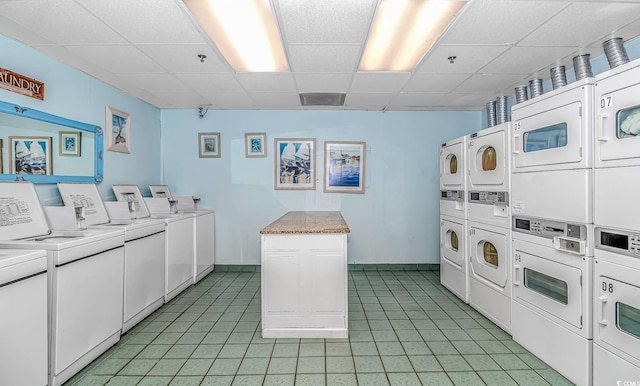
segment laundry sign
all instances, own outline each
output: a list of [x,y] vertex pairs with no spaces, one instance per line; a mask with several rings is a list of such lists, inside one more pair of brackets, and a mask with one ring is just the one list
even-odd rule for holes
[[44,100],[44,83],[6,69],[0,67],[0,88],[22,94],[40,100]]

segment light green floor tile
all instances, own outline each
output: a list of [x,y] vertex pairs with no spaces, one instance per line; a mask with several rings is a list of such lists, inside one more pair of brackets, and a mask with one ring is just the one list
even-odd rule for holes
[[225,344],[221,350],[218,354],[218,358],[240,358],[244,357],[249,345],[248,343],[244,344]]
[[149,371],[148,375],[154,375],[165,376],[176,375],[180,369],[186,361],[186,359],[160,359],[156,365]]
[[222,344],[200,344],[194,351],[191,356],[191,358],[202,359],[206,359],[210,358],[215,359],[222,348]]
[[199,386],[202,381],[204,377],[202,376],[176,376],[171,382],[169,385],[172,386]]
[[468,362],[475,371],[488,370],[501,370],[501,367],[493,360],[491,355],[486,354],[474,355],[463,355],[464,359]]
[[384,373],[384,368],[380,356],[354,356],[354,360],[355,368],[357,373]]
[[353,362],[353,358],[350,356],[346,357],[326,357],[326,373],[355,373],[355,366]]
[[519,385],[534,386],[547,386],[549,383],[541,376],[534,370],[509,370],[508,373]]
[[190,357],[197,347],[198,346],[194,344],[186,345],[181,345],[177,344],[172,346],[163,357],[167,359],[185,359]]
[[263,383],[264,375],[237,375],[232,382],[232,386],[261,386]]
[[418,377],[415,373],[388,373],[387,375],[389,382],[391,386],[420,386],[421,383]]
[[180,376],[196,376],[201,375],[203,376],[207,374],[210,368],[214,361],[214,359],[203,359],[189,358],[185,363],[179,371],[177,375]]
[[449,372],[447,373],[449,377],[453,382],[457,386],[484,386],[485,384],[483,380],[479,377],[477,373],[473,372],[468,372],[464,371],[462,372]]
[[443,371],[442,367],[437,360],[435,356],[431,355],[410,355],[409,359],[412,365],[416,372],[432,372]]
[[324,374],[297,374],[295,381],[295,386],[322,386],[326,384],[326,378]]
[[424,386],[453,386],[453,384],[448,376],[446,372],[430,372],[428,373],[419,373],[417,374],[420,380]]
[[325,347],[327,356],[352,356],[351,346],[348,342],[344,343],[342,342],[327,342]]
[[291,374],[285,375],[277,375],[267,374],[264,380],[263,386],[293,386],[295,382],[295,375]]
[[407,355],[427,355],[432,354],[431,350],[428,347],[425,342],[419,341],[421,342],[402,342],[403,349]]
[[388,355],[405,355],[404,348],[400,342],[377,342],[376,344],[378,351],[381,356]]
[[299,357],[298,360],[297,373],[301,374],[320,373],[325,373],[325,357]]
[[244,358],[242,361],[237,373],[239,375],[262,375],[266,374],[269,363],[270,358]]
[[438,361],[444,370],[448,372],[451,371],[471,371],[472,369],[471,367],[465,360],[461,355],[435,355]]
[[120,370],[128,364],[130,360],[128,359],[124,359],[112,358],[110,357],[103,360],[97,365],[92,369],[92,374],[101,375],[113,375],[117,374]]
[[413,372],[413,368],[410,361],[408,357],[404,355],[400,356],[380,356],[384,367],[387,373],[396,372]]
[[160,359],[141,359],[135,358],[130,361],[124,368],[120,370],[119,375],[133,375],[131,376],[140,375],[146,375],[157,363]]
[[537,373],[541,376],[548,382],[552,385],[557,386],[573,386],[573,383],[560,374],[554,370],[549,368],[544,370],[537,370]]
[[139,386],[166,386],[170,384],[173,379],[173,377],[167,376],[146,376],[136,385]]
[[515,354],[495,354],[491,355],[492,359],[498,363],[502,369],[507,370],[521,370],[519,369],[525,370],[530,369],[528,365],[524,362]]
[[242,360],[239,358],[219,358],[214,360],[214,362],[209,370],[208,375],[235,375],[239,367]]
[[297,361],[298,361],[297,357],[287,357],[285,358],[271,358],[268,368],[267,373],[270,374],[295,374],[297,366]]
[[109,386],[132,386],[137,384],[143,378],[140,376],[115,376],[109,380],[106,385]]
[[386,373],[357,373],[358,386],[382,386],[389,385],[388,379]]
[[481,378],[487,385],[496,386],[517,386],[517,384],[506,372],[502,371],[477,371],[478,374]]
[[354,373],[346,374],[334,374],[328,373],[326,376],[327,381],[327,385],[344,386],[358,386],[356,375]]
[[299,343],[275,343],[274,348],[272,355],[274,357],[297,357],[299,350]]
[[324,343],[313,343],[301,342],[298,355],[302,357],[307,356],[324,356],[325,354]]
[[102,386],[106,384],[110,380],[112,376],[108,375],[88,375],[77,378],[79,379],[72,378],[69,383],[74,386]]

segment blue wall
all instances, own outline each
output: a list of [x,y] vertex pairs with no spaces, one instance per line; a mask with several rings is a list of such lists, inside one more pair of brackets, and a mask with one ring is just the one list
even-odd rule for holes
[[[201,119],[196,110],[162,110],[162,120],[164,181],[176,195],[196,195],[202,198],[201,206],[216,210],[216,262],[222,264],[260,264],[260,246],[259,230],[290,210],[340,210],[351,229],[349,237],[349,263],[439,263],[439,145],[446,141],[480,129],[481,112],[384,112],[344,111],[210,111]],[[362,141],[366,141],[366,194],[323,193],[323,141]],[[316,156],[317,186],[315,191],[274,191],[274,138],[316,138]],[[221,158],[198,158],[198,132],[221,132]],[[245,132],[267,132],[267,158],[245,158],[244,137]]]
[[[148,192],[148,185],[157,183],[161,180],[160,129],[160,110],[99,81],[92,77],[58,62],[26,46],[0,35],[0,67],[7,69],[38,80],[45,83],[45,99],[41,101],[2,89],[0,89],[0,100],[24,106],[67,118],[96,125],[105,128],[106,105],[130,114],[132,134],[131,143],[131,154],[126,154],[106,151],[104,157],[104,182],[98,185],[99,190],[104,199],[114,199],[111,186],[118,183],[137,183]],[[47,205],[58,205],[60,201],[56,186],[51,184],[36,186],[41,201]],[[4,139],[4,158],[8,160],[8,142],[6,137],[15,133],[0,133],[0,138]]]

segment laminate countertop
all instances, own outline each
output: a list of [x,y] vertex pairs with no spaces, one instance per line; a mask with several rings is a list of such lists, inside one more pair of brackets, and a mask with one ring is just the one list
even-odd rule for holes
[[339,211],[293,211],[287,213],[261,230],[259,234],[305,234],[350,233],[350,230]]

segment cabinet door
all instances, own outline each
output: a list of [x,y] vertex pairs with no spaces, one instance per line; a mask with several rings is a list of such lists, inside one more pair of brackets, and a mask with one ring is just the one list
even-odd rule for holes
[[302,314],[301,305],[301,297],[303,293],[300,288],[301,278],[301,264],[300,251],[296,249],[263,250],[262,279],[262,290],[263,312],[264,316],[262,320],[263,328],[282,327],[295,327],[299,325]]
[[310,250],[306,260],[309,267],[307,271],[309,275],[308,300],[306,304],[308,318],[307,327],[344,328],[344,324],[346,305],[346,276],[347,272],[344,252],[337,250]]

